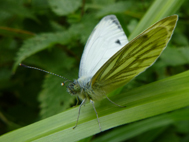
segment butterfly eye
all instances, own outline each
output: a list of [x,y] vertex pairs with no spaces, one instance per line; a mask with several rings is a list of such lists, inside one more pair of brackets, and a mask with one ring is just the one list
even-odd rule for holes
[[80,91],[81,89],[79,84],[78,83],[74,85],[74,90],[76,91]]
[[67,91],[73,95],[75,95],[79,93],[80,93],[81,89],[81,88],[78,82],[72,82],[74,83],[70,83],[67,87]]

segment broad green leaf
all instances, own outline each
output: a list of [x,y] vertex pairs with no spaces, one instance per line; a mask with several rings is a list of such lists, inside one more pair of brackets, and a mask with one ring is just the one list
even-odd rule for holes
[[81,0],[48,0],[50,6],[53,12],[54,12],[58,15],[60,16],[67,15],[74,12],[76,10],[81,6]]
[[13,71],[15,71],[17,67],[23,60],[32,55],[40,51],[59,43],[62,44],[66,44],[70,42],[70,36],[68,32],[62,32],[60,33],[49,33],[37,35],[36,36],[25,41],[23,45],[19,50],[17,54],[13,68]]
[[[96,104],[96,108],[98,112],[99,118],[103,131],[120,125],[125,124],[160,114],[184,107],[189,106],[189,71],[187,71],[182,73],[168,78],[163,80],[152,83],[148,85],[143,86],[130,91],[121,93],[120,95],[110,98],[117,103],[121,105],[128,106],[124,108],[119,108],[115,106],[105,99],[99,103]],[[75,123],[78,111],[78,107],[70,109],[62,113],[53,116],[25,127],[4,135],[0,137],[0,141],[34,141],[38,142],[47,141],[52,141],[56,142],[61,141],[77,141],[81,139],[85,138],[100,132],[94,111],[91,104],[86,104],[81,110],[81,114],[77,129],[72,129]]]

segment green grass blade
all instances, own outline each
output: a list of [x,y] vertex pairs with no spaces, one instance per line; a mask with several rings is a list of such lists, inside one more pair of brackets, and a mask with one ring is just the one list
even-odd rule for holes
[[[121,127],[119,127],[103,135],[102,135],[93,141],[93,142],[106,141],[122,141],[127,140],[131,138],[141,134],[147,131],[151,131],[155,129],[155,131],[157,130],[156,128],[164,129],[171,124],[173,124],[176,122],[180,121],[189,120],[189,109],[187,108],[188,109],[183,109],[176,111],[170,112],[172,113],[165,114],[147,119],[145,120],[134,123]],[[148,137],[152,137],[150,136],[148,135]]]
[[167,16],[169,16],[175,13],[180,7],[183,4],[184,0],[165,0],[156,0],[151,6],[144,16],[140,21],[136,28],[135,29],[131,34],[129,37],[129,41],[131,40],[147,28],[156,22]]
[[[188,106],[189,104],[189,71],[185,72],[154,83],[149,84],[121,94],[117,96],[110,98],[117,103],[121,105],[126,105],[127,107],[123,108],[119,108],[110,103],[108,100],[104,99],[101,103],[97,103],[96,106],[103,131],[116,126],[132,122],[146,118],[160,114],[177,109]],[[48,118],[30,125],[6,134],[0,137],[0,141],[13,141],[17,142],[24,141],[51,141],[55,142],[62,141],[77,141],[95,134],[100,132],[95,114],[91,104],[86,104],[81,110],[81,114],[78,126],[74,131],[72,128],[75,124],[78,112],[78,107],[71,109],[54,116]]]

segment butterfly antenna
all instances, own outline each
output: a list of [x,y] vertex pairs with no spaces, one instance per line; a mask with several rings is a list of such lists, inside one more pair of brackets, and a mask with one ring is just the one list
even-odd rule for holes
[[19,65],[27,68],[38,70],[52,75],[57,76],[66,80],[63,84],[67,81],[72,82],[66,78],[62,76],[48,71],[35,67],[25,65],[20,63]]

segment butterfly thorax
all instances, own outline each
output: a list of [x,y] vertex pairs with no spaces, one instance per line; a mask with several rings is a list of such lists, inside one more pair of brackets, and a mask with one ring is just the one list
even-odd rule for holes
[[67,86],[67,91],[72,95],[78,96],[81,99],[86,99],[91,100],[89,99],[93,100],[94,93],[90,83],[91,77],[82,77],[77,80],[73,80],[75,81],[71,83]]

